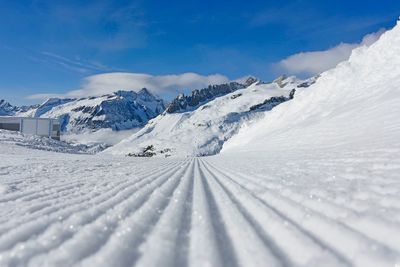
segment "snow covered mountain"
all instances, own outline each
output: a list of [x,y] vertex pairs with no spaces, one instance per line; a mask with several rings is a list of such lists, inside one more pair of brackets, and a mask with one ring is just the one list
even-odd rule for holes
[[17,109],[18,108],[14,106],[4,100],[1,100],[0,98],[0,116],[8,116],[14,114]]
[[[225,141],[232,137],[244,123],[248,123],[264,116],[264,112],[292,98],[296,89],[300,90],[305,87],[304,82],[292,77],[282,77],[269,84],[254,80],[243,86],[237,83],[221,86],[214,86],[201,90],[196,90],[189,96],[181,95],[173,101],[163,114],[152,120],[141,130],[108,150],[103,153],[120,154],[135,156],[195,156],[214,155],[220,151]],[[302,83],[303,87],[299,87]]]
[[322,74],[318,80],[306,90],[299,92],[294,100],[283,104],[270,112],[268,116],[251,126],[244,128],[224,146],[223,152],[227,153],[250,152],[293,151],[300,149],[319,149],[323,148],[355,151],[362,148],[380,148],[384,149],[399,147],[400,133],[400,93],[399,89],[400,81],[400,21],[395,28],[383,34],[377,42],[369,46],[364,46],[354,50],[349,60],[340,64],[335,68]]
[[56,118],[60,118],[62,131],[67,132],[80,132],[86,130],[96,130],[104,128],[109,128],[113,130],[120,130],[129,129],[145,125],[148,121],[164,111],[165,107],[164,101],[151,94],[148,90],[144,88],[138,92],[130,91],[119,91],[112,94],[105,95],[98,97],[93,97],[77,99],[64,99],[52,98],[46,101],[42,104],[26,111],[16,113],[16,115],[22,116]]

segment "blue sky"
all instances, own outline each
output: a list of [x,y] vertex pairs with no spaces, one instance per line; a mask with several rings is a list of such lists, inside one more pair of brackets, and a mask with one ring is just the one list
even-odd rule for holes
[[[87,85],[92,89],[102,81],[116,81],[118,77],[97,75],[116,72],[149,74],[144,78],[155,87],[166,81],[171,82],[164,90],[156,92],[162,95],[175,86],[179,88],[200,86],[205,83],[234,79],[251,74],[268,81],[284,71],[302,76],[316,72],[320,69],[294,69],[278,62],[300,52],[329,50],[343,43],[352,45],[361,43],[364,36],[369,33],[377,33],[380,29],[393,27],[400,13],[400,1],[391,0],[371,1],[322,1],[318,0],[300,1],[207,1],[102,1],[50,1],[46,0],[26,1],[17,0],[13,1],[0,0],[0,93],[0,97],[16,104],[40,103],[41,97],[26,98],[35,94],[64,95],[77,89],[86,90]],[[309,65],[309,61],[296,64],[302,57],[285,62],[300,66]],[[170,81],[171,74],[176,74],[181,81],[176,84]],[[103,86],[124,86],[124,82],[117,81]],[[178,74],[195,72],[199,76],[182,77]],[[129,77],[129,82],[135,83],[135,78]],[[220,74],[216,78],[208,75]],[[155,83],[154,76],[159,78]]]

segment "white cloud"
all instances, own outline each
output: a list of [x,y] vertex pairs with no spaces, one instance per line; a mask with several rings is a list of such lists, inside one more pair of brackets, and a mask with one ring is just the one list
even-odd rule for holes
[[285,71],[289,74],[302,74],[315,75],[330,69],[334,67],[339,63],[346,60],[350,57],[352,50],[360,46],[364,45],[368,46],[374,43],[381,36],[384,31],[383,28],[377,32],[366,35],[360,43],[342,43],[334,47],[324,51],[303,52],[296,54],[290,56],[284,59],[277,63],[277,69]]
[[137,91],[143,88],[147,88],[153,93],[167,98],[175,95],[187,89],[193,89],[202,88],[212,84],[221,84],[229,81],[228,77],[218,74],[205,76],[194,73],[189,73],[165,75],[155,76],[147,74],[117,72],[115,73],[107,73],[90,76],[85,78],[82,85],[79,89],[68,92],[65,94],[37,94],[27,97],[30,99],[38,99],[42,100],[51,97],[66,97],[75,98],[91,96],[97,96],[102,95],[120,90],[130,90]]

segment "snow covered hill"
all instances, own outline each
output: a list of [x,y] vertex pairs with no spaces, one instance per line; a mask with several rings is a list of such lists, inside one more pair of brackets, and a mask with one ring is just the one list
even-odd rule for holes
[[53,98],[48,100],[42,104],[26,111],[16,112],[18,116],[42,117],[53,118],[60,118],[62,131],[72,133],[79,133],[86,130],[97,130],[107,128],[114,130],[123,130],[143,126],[150,120],[165,110],[164,102],[150,93],[147,89],[143,89],[138,92],[128,91],[120,91],[110,94],[98,97],[93,97],[77,99],[63,99]]
[[377,42],[368,47],[366,46],[354,50],[349,60],[340,64],[335,68],[322,74],[315,84],[303,91],[298,93],[293,101],[282,104],[270,112],[263,119],[249,127],[243,127],[238,134],[225,144],[223,152],[228,153],[264,151],[270,153],[274,151],[291,151],[299,149],[342,149],[353,150],[363,148],[374,148],[391,149],[400,146],[400,22],[395,28],[383,34]]
[[194,91],[190,97],[181,96],[174,100],[163,114],[152,120],[141,130],[125,140],[104,152],[105,153],[139,156],[196,156],[213,155],[219,152],[225,141],[234,135],[242,124],[261,118],[265,112],[292,98],[295,90],[301,90],[309,84],[292,77],[282,77],[269,84],[254,81],[249,82],[247,87],[241,89],[236,82],[229,87],[219,87],[216,94],[208,94],[207,90]]

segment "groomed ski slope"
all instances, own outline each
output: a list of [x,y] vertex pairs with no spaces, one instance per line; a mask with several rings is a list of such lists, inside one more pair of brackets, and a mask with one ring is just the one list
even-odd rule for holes
[[399,151],[383,151],[343,152],[321,151],[314,153],[272,155],[268,157],[214,157],[179,159],[143,159],[121,158],[112,159],[90,155],[72,155],[32,150],[12,145],[0,144],[0,266],[308,266],[396,266],[400,261],[400,166]]

